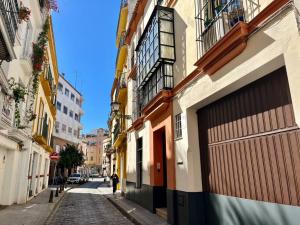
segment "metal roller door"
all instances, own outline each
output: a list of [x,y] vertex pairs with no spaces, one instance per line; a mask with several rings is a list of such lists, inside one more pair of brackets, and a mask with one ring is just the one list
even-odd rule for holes
[[300,129],[296,126],[285,67],[280,69],[213,103],[198,111],[199,133],[203,186],[205,191],[225,195],[271,202],[294,205],[299,205],[300,173]]

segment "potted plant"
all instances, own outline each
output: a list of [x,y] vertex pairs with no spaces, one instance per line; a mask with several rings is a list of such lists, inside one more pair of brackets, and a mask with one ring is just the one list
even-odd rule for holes
[[22,5],[21,5],[18,13],[18,17],[20,22],[23,21],[27,22],[28,20],[29,22],[31,12],[29,8]]

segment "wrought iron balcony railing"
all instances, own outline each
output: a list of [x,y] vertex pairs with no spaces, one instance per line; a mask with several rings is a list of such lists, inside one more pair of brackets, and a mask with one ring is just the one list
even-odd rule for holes
[[121,125],[120,127],[120,122],[121,121],[117,120],[115,125],[114,126],[113,134],[114,136],[114,143],[118,137],[119,133],[120,135],[120,131]]
[[1,0],[0,3],[0,10],[1,16],[4,21],[5,27],[6,25],[6,30],[8,34],[11,44],[14,45],[16,33],[18,28],[18,13],[19,9],[18,2],[17,0]]
[[207,0],[197,0],[198,4],[196,8],[196,32],[197,50],[198,58],[200,58],[211,48],[223,37],[240,21],[244,22],[248,22],[256,15],[259,10],[259,0],[221,0],[217,1]]

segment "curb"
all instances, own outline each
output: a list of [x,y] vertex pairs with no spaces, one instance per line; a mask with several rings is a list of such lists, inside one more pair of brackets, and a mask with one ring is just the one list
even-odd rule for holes
[[144,225],[136,219],[136,218],[131,215],[124,209],[115,202],[109,197],[106,197],[107,200],[111,203],[126,217],[132,222],[137,225]]
[[40,224],[42,225],[46,225],[50,218],[54,215],[58,208],[59,208],[60,204],[64,198],[65,197],[65,193],[74,188],[72,187],[64,191],[62,196],[55,204],[49,215],[47,217],[43,222],[43,223]]

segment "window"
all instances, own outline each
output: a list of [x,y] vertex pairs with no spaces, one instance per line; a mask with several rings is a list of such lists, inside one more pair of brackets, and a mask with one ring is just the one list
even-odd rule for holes
[[65,90],[65,95],[69,97],[69,91],[66,87]]
[[65,133],[66,133],[66,125],[64,124],[62,124],[62,132]]
[[57,102],[57,108],[60,112],[61,110],[61,104],[58,100]]
[[58,89],[62,94],[63,90],[63,85],[60,83],[58,83]]
[[144,139],[141,138],[137,139],[137,143],[136,158],[137,177],[136,188],[141,188],[142,184],[142,165],[143,163],[142,158],[143,154],[142,156],[143,144],[143,140]]
[[59,130],[60,124],[61,123],[57,122],[55,124],[55,129],[56,133],[59,133]]
[[74,103],[75,97],[75,96],[72,92],[71,94],[71,99]]
[[74,136],[77,137],[78,137],[78,132],[75,128],[74,130]]
[[80,105],[80,102],[78,98],[76,98],[76,104],[79,105]]
[[67,115],[68,113],[68,109],[65,105],[63,108],[63,112]]
[[175,117],[175,138],[182,138],[182,127],[181,116],[181,112],[179,115],[178,113]]
[[93,161],[93,156],[91,156],[90,159],[90,161]]
[[78,121],[79,121],[79,117],[77,113],[75,113],[75,120]]
[[68,129],[68,133],[71,134],[72,134],[72,128],[70,126]]
[[73,111],[71,109],[69,112],[69,115],[72,119],[73,117]]
[[141,38],[138,43],[136,50],[137,60],[136,58],[137,70],[137,80],[139,92],[139,96],[142,101],[138,101],[141,107],[145,106],[148,102],[156,96],[158,92],[164,89],[169,89],[173,88],[173,65],[175,61],[175,51],[174,26],[174,14],[173,9],[159,6],[156,6],[152,15]]

